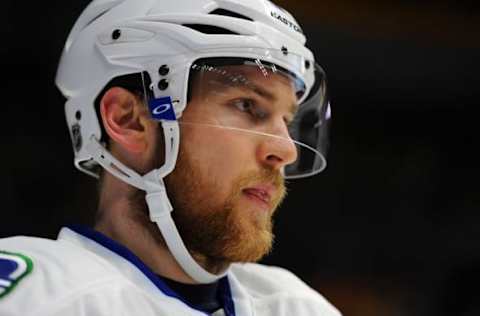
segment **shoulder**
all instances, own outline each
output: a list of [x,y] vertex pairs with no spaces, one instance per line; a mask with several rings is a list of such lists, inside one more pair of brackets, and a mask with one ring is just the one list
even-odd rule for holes
[[[46,275],[55,273],[59,274],[63,278],[68,277],[73,280],[82,283],[86,281],[91,277],[97,277],[105,274],[112,267],[104,260],[90,251],[68,241],[63,239],[54,240],[34,237],[17,236],[3,239],[0,239],[0,251],[6,255],[10,254],[25,258],[32,263],[31,275],[34,276]],[[54,282],[59,280],[53,276],[48,281]]]
[[240,283],[244,284],[253,290],[258,295],[273,293],[284,293],[297,296],[316,297],[320,295],[294,274],[288,270],[280,267],[263,265],[261,264],[248,263],[246,264],[234,264],[231,268],[233,273]]
[[0,315],[34,315],[45,309],[50,309],[49,305],[56,304],[60,306],[62,302],[73,300],[84,292],[96,291],[108,284],[112,286],[118,282],[118,278],[106,262],[84,249],[63,240],[54,240],[31,237],[18,236],[4,239],[0,239]]
[[292,313],[301,315],[341,316],[340,312],[321,295],[310,287],[293,273],[283,268],[258,264],[249,263],[245,264],[233,264],[230,271],[241,286],[256,303],[258,305],[268,305],[269,311],[273,308],[279,309],[278,315]]

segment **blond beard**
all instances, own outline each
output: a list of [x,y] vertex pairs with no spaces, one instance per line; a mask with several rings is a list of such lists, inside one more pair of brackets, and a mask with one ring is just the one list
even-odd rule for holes
[[[271,250],[274,238],[272,216],[275,210],[284,198],[286,192],[283,178],[278,171],[264,169],[259,171],[246,173],[233,181],[228,197],[222,201],[214,200],[222,188],[209,175],[194,167],[196,165],[182,149],[175,169],[166,179],[168,193],[174,209],[172,216],[186,246],[196,260],[211,272],[216,273],[232,262],[251,262],[258,261]],[[242,189],[259,183],[272,183],[276,189],[276,195],[272,197],[271,212],[260,212],[254,210],[240,209],[239,203],[243,193]]]
[[[193,154],[187,154],[181,145],[175,170],[165,178],[168,195],[173,207],[172,216],[182,239],[190,253],[200,265],[212,273],[218,273],[232,262],[256,262],[271,251],[274,239],[272,215],[286,196],[284,180],[278,171],[267,169],[246,173],[240,176],[232,182],[228,197],[222,201],[218,201],[218,193],[222,188],[207,172],[195,167],[200,165],[189,158]],[[148,208],[145,201],[145,192],[135,188],[128,197],[131,220],[145,228],[144,233],[151,237],[162,247],[167,247],[162,235],[156,224],[150,221]],[[238,205],[243,193],[242,189],[259,183],[271,183],[276,189],[276,193],[271,200],[271,212],[259,212],[246,209],[240,209]]]

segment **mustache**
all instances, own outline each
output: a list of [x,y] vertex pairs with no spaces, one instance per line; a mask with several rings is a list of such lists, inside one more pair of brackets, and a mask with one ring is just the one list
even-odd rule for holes
[[241,194],[242,190],[248,187],[254,186],[260,183],[265,183],[273,185],[275,189],[275,194],[271,197],[272,201],[272,205],[276,206],[280,204],[286,196],[287,192],[286,186],[286,182],[282,174],[278,171],[267,169],[261,169],[261,170],[246,172],[242,177],[238,179],[234,185],[234,191],[239,195]]

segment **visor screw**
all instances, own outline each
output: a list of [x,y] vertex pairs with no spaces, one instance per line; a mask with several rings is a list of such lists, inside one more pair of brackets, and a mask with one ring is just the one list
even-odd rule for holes
[[114,40],[118,40],[120,38],[121,34],[121,33],[120,29],[115,29],[112,33],[112,39]]
[[158,84],[158,88],[161,90],[166,90],[168,88],[169,84],[167,80],[165,79],[161,79],[163,80],[160,80]]
[[166,76],[168,74],[170,69],[169,68],[167,65],[162,65],[159,69],[159,74],[162,76]]
[[305,64],[306,69],[309,69],[311,65],[310,61],[308,59],[307,61],[306,59]]
[[281,50],[284,55],[288,55],[288,48],[286,46],[282,46]]

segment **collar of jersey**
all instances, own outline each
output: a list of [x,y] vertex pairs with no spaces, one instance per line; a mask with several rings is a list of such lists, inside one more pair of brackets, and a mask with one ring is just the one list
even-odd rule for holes
[[[69,225],[62,229],[60,236],[64,237],[67,229],[83,237],[95,242],[100,245],[128,261],[134,266],[164,294],[177,299],[192,308],[209,316],[210,314],[191,305],[181,296],[170,288],[166,283],[141,261],[137,256],[124,246],[106,236],[99,232],[85,226],[79,225]],[[235,311],[229,281],[227,275],[219,280],[219,286],[220,296],[223,301],[223,305],[226,316],[235,316]]]

